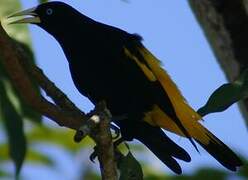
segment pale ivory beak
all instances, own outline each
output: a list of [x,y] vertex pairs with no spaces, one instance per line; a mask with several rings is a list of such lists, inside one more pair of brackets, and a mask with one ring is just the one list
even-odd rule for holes
[[34,17],[29,17],[17,20],[9,23],[9,24],[13,24],[28,23],[32,23],[36,24],[41,23],[41,21],[37,14],[35,13],[36,7],[32,8],[22,11],[18,12],[17,12],[8,16],[7,18],[9,19],[10,18],[22,16],[32,16]]

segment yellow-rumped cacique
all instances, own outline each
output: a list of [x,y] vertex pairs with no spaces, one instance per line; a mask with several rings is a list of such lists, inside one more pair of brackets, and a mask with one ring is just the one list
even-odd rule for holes
[[[195,141],[200,144],[203,148],[225,167],[230,170],[235,171],[242,163],[238,156],[213,134],[200,124],[201,116],[189,106],[175,84],[166,72],[161,66],[160,62],[150,51],[146,49],[142,43],[142,38],[136,34],[131,34],[118,28],[107,25],[96,21],[84,15],[65,3],[56,1],[42,4],[36,7],[13,14],[9,17],[23,16],[28,15],[28,17],[12,22],[12,24],[21,23],[31,23],[39,26],[53,36],[60,44],[65,54],[68,61],[71,74],[75,85],[81,94],[87,97],[94,105],[104,100],[113,116],[113,122],[120,127],[123,140],[129,141],[136,139],[145,145],[166,165],[173,171],[178,174],[182,173],[181,168],[176,159],[182,160],[187,162],[191,161],[189,154],[182,148],[169,139],[162,129],[169,131],[189,139],[196,149]],[[114,117],[124,117],[121,119]]]

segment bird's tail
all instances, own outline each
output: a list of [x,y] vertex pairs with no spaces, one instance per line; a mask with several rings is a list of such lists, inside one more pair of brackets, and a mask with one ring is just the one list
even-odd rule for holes
[[[178,134],[182,136],[186,136],[188,138],[192,141],[191,138],[195,139],[199,144],[224,166],[229,169],[233,171],[238,167],[242,165],[241,161],[233,151],[231,150],[222,142],[209,131],[205,128],[198,122],[202,117],[189,106],[177,87],[166,72],[161,68],[159,60],[154,56],[145,48],[140,45],[138,51],[141,55],[149,68],[145,69],[143,68],[144,73],[148,75],[152,73],[154,77],[153,78],[160,82],[160,84],[169,98],[171,102],[176,115],[176,119],[172,119],[166,115],[165,110],[167,104],[163,105],[163,101],[158,98],[158,105],[155,104],[152,110],[146,113],[144,120],[151,124],[155,125]],[[162,109],[159,107],[163,107]]]
[[232,171],[236,171],[238,167],[242,166],[242,162],[236,154],[228,147],[215,136],[210,132],[206,129],[206,130],[210,136],[209,137],[209,142],[206,144],[204,144],[196,139],[197,142],[210,154],[219,162],[225,167],[230,170]]
[[[189,118],[187,119],[181,119],[181,122],[184,127],[192,138],[196,140],[202,147],[218,161],[225,167],[233,171],[235,171],[237,167],[241,166],[242,164],[241,160],[238,157],[234,152],[209,131],[193,118]],[[184,134],[173,120],[170,119],[158,106],[154,106],[153,110],[146,114],[146,118],[145,120],[149,122],[166,130],[168,130],[182,136],[186,136]]]
[[178,174],[181,174],[182,172],[181,168],[177,161],[174,158],[182,160],[188,162],[190,162],[191,159],[188,153],[183,149],[175,143],[158,127],[150,126],[150,125],[146,123],[142,123],[139,128],[139,130],[134,132],[134,138],[137,139],[147,146],[159,159],[173,171]]

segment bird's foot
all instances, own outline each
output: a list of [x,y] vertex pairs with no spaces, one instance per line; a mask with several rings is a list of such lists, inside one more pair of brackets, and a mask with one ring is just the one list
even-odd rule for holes
[[[98,124],[99,124],[102,119],[111,119],[111,117],[112,117],[110,112],[106,107],[105,103],[104,102],[100,102],[95,108],[95,109],[90,112],[85,116],[87,116],[87,120],[84,123],[76,132],[75,137],[74,135],[74,140],[75,142],[79,142],[85,137],[91,133],[92,129],[96,128]],[[119,132],[117,131],[117,127],[110,126],[114,129],[114,132],[118,135],[114,138],[118,138],[119,136]]]
[[117,125],[111,124],[110,125],[111,131],[112,129],[114,131],[114,135],[112,135],[112,139],[115,140],[119,138],[121,133],[119,127],[115,126]]
[[94,161],[98,155],[98,149],[96,145],[94,148],[94,150],[91,154],[89,158],[91,161],[92,162],[94,163],[96,161]]
[[[113,145],[114,151],[115,152],[119,152],[118,147],[121,143],[125,142],[126,141],[122,138],[117,139],[119,140],[114,141]],[[97,159],[98,153],[98,147],[96,146],[93,148],[94,150],[91,154],[89,158],[94,164],[96,157]],[[128,150],[129,148],[126,143],[124,144],[127,146]],[[118,156],[118,153],[117,154]]]
[[74,141],[78,143],[86,136],[90,133],[90,128],[86,125],[84,125],[80,127],[76,132],[74,136]]

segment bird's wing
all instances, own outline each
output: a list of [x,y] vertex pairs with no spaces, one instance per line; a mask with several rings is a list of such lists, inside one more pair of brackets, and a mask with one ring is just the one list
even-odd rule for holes
[[[231,150],[223,143],[209,131],[205,128],[199,123],[201,116],[188,105],[184,98],[175,84],[166,72],[161,66],[160,61],[145,48],[138,40],[135,41],[124,46],[124,52],[131,60],[135,61],[142,70],[144,74],[149,81],[153,82],[157,89],[154,93],[159,96],[156,104],[154,104],[153,109],[145,114],[144,120],[150,124],[173,132],[181,136],[185,136],[191,140],[192,144],[196,147],[190,138],[193,138],[206,150],[222,164],[226,167],[231,170],[236,170],[236,167],[240,166],[242,163],[235,153]],[[175,113],[175,116],[172,115],[168,109],[172,109]],[[161,92],[164,94],[161,97]]]
[[[187,137],[188,138],[194,137],[192,133],[195,131],[192,126],[187,122],[195,121],[194,123],[195,125],[197,120],[202,118],[188,105],[178,89],[167,73],[162,69],[160,65],[160,61],[155,58],[147,49],[140,44],[137,43],[136,46],[131,45],[130,44],[124,47],[124,52],[131,60],[135,61],[142,70],[147,79],[153,83],[156,87],[156,91],[154,92],[154,96],[161,95],[158,99],[158,104],[154,104],[153,110],[146,113],[144,120],[151,124],[164,128],[173,132]],[[165,101],[163,103],[159,102],[159,98]],[[162,109],[161,107],[166,107]]]

